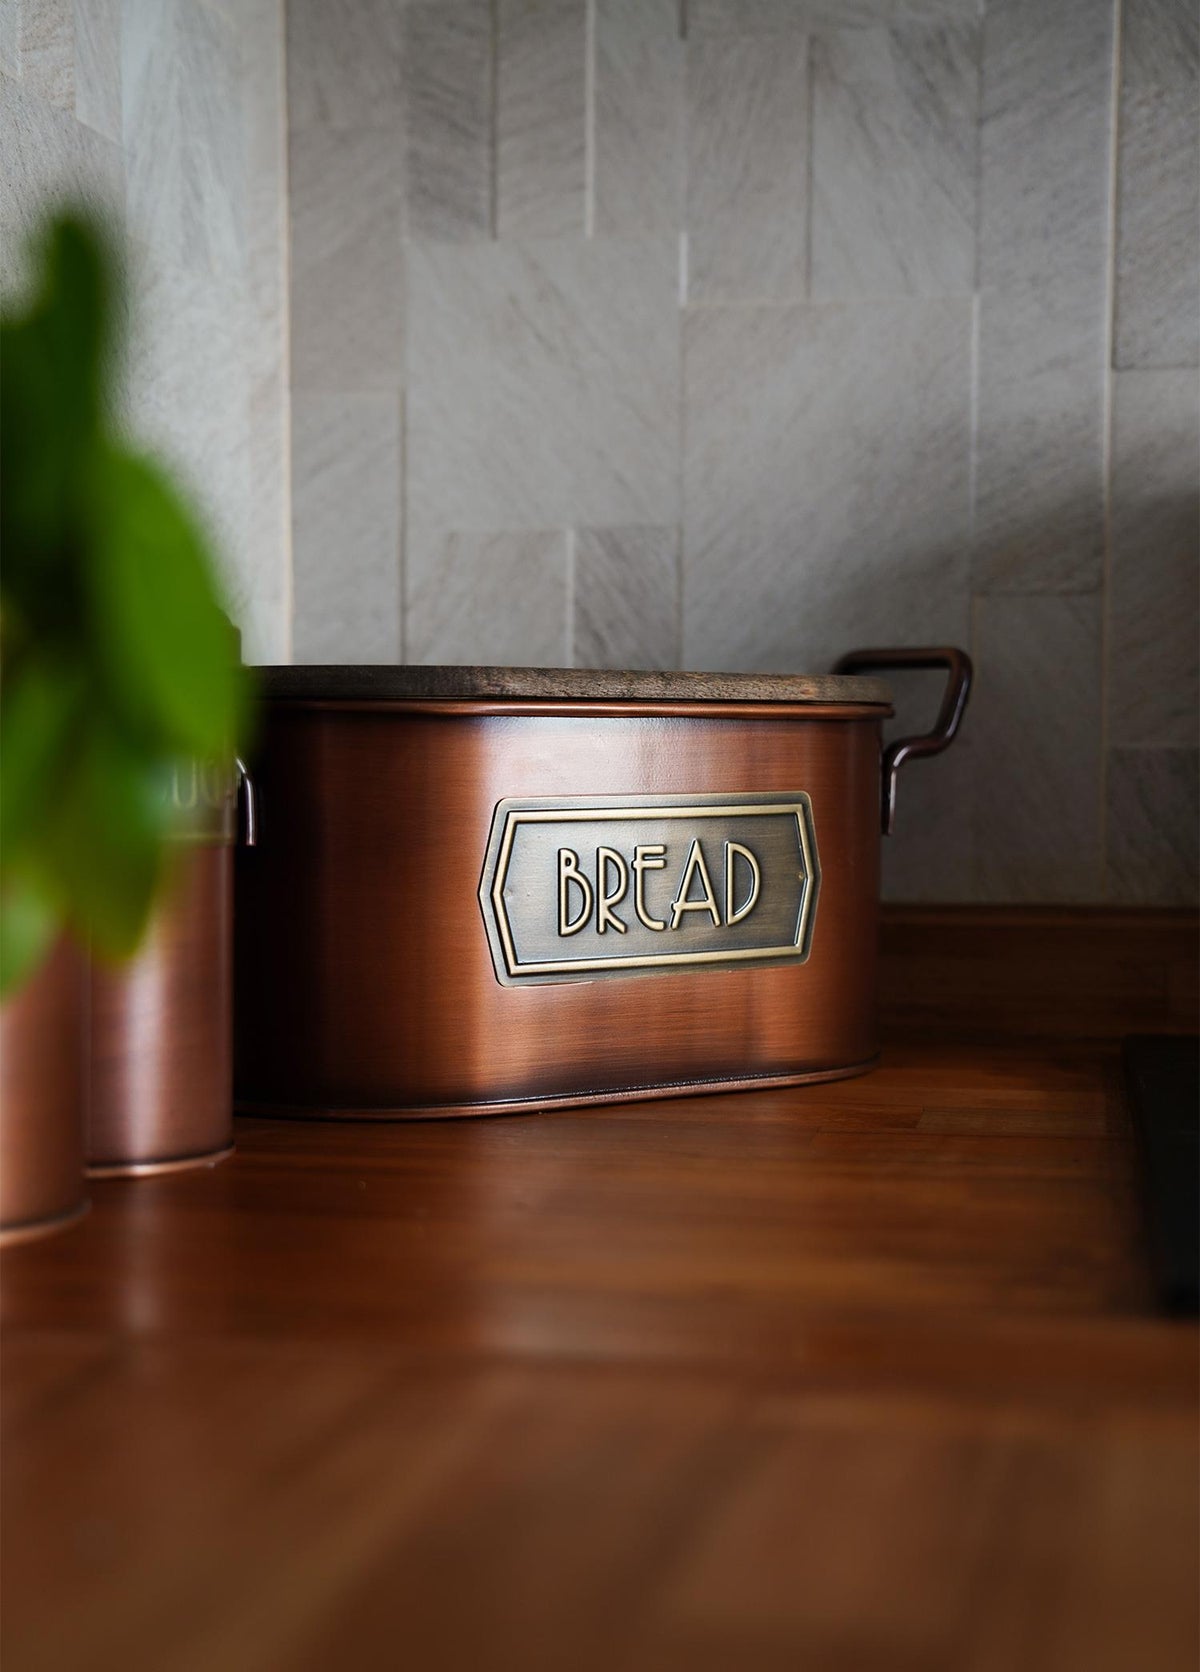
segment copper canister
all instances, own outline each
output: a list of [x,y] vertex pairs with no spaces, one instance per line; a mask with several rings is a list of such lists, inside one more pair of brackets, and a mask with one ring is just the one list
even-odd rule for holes
[[7,1244],[49,1232],[74,1221],[87,1210],[84,1182],[84,1062],[86,982],[83,959],[69,940],[63,937],[31,980],[0,1006],[0,1240]]
[[172,790],[181,816],[172,845],[168,883],[142,948],[127,964],[115,967],[93,964],[90,976],[90,1038],[87,1138],[88,1172],[94,1176],[141,1174],[215,1163],[232,1151],[232,987],[233,854],[237,802],[229,774],[215,768],[186,767],[176,777]]
[[[876,956],[881,838],[891,825],[896,773],[905,758],[946,748],[965,704],[971,669],[960,651],[861,652],[836,675],[810,677],[411,667],[261,669],[260,843],[239,868],[236,1082],[238,1106],[249,1112],[363,1119],[507,1112],[719,1089],[789,1085],[865,1072],[877,1058]],[[936,666],[949,675],[941,715],[930,734],[882,745],[890,693],[866,668]]]

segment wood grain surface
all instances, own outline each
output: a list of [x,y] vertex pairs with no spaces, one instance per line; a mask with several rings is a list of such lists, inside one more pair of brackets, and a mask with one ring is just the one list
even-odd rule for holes
[[[758,1669],[1190,1672],[1197,1660],[1197,1331],[1154,1316],[1140,1246],[1113,1029],[1119,977],[1087,1008],[1077,993],[1063,996],[1069,1031],[1022,1025],[1018,991],[1033,962],[1057,969],[1126,947],[1140,970],[1176,971],[1195,926],[1167,917],[931,916],[921,972],[905,983],[896,940],[918,934],[911,912],[885,928],[885,1059],[871,1077],[816,1087],[499,1119],[387,1127],[240,1122],[237,1156],[214,1171],[92,1185],[93,1213],[62,1237],[8,1252],[2,1261],[4,1666],[7,1672],[88,1668],[483,1668]],[[972,946],[991,935],[974,1038],[967,1023]],[[1157,1014],[1180,1023],[1187,1005],[1163,972]],[[953,990],[946,1033],[933,1026],[934,994]]]
[[306,702],[486,699],[535,699],[543,701],[683,702],[865,704],[890,708],[891,698],[887,684],[874,677],[824,674],[814,675],[489,666],[451,666],[423,664],[336,665],[292,664],[254,669],[261,697],[271,702],[294,700]]

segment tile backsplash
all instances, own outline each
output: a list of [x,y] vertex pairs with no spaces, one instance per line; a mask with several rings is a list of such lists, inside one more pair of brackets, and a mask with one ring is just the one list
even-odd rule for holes
[[[978,693],[956,753],[908,774],[884,883],[894,898],[1182,903],[1196,893],[1198,414],[1197,42],[1192,0],[533,0],[289,0],[298,644],[300,657],[817,670],[854,643],[957,641],[975,654]],[[903,721],[921,725],[937,700],[928,684],[899,693]],[[403,418],[367,414],[387,389]],[[349,409],[368,429],[347,441]]]
[[[1196,897],[1198,530],[1200,526],[1200,81],[1195,0],[237,0],[0,0],[0,267],[17,282],[17,236],[46,192],[82,188],[129,221],[139,307],[129,394],[131,414],[193,480],[219,532],[251,655],[312,661],[460,661],[818,671],[853,644],[956,641],[976,657],[977,693],[956,750],[906,773],[884,881],[893,898],[1182,904]],[[928,722],[937,691],[919,676],[898,686],[899,726]]]
[[249,659],[287,659],[291,632],[287,316],[287,191],[283,0],[0,0],[0,282],[7,297],[22,287],[24,240],[48,202],[85,198],[125,232],[133,303],[124,412],[137,437],[166,457],[200,504],[222,556],[229,595]]

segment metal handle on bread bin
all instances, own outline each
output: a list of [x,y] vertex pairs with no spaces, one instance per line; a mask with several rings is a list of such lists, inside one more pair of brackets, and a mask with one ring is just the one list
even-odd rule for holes
[[837,675],[870,671],[946,669],[948,681],[939,713],[932,730],[927,733],[894,740],[884,751],[882,763],[882,831],[890,835],[894,824],[896,781],[899,769],[909,758],[936,755],[947,748],[957,733],[969,696],[973,675],[971,659],[965,652],[953,647],[866,649],[853,651],[840,658],[833,670]]
[[257,802],[254,784],[246,766],[240,758],[235,758],[235,764],[237,775],[237,791],[240,820],[239,826],[242,845],[253,848],[257,845]]

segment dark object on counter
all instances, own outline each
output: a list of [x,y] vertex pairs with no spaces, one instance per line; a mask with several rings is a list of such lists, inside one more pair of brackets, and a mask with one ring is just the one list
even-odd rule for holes
[[64,935],[30,980],[0,1005],[0,1241],[6,1244],[38,1236],[72,1223],[88,1209],[84,1188],[84,1068],[86,983],[83,960],[72,942]]
[[[145,942],[129,963],[115,967],[93,964],[90,977],[90,1034],[87,1136],[88,1172],[94,1176],[137,1175],[215,1163],[232,1152],[233,851],[237,804],[233,784],[224,770],[187,767],[177,773],[174,788],[184,821],[173,851],[173,876],[154,913]],[[253,805],[245,775],[246,840],[253,841]]]
[[1141,1186],[1152,1272],[1161,1305],[1171,1314],[1195,1316],[1200,1309],[1200,1038],[1142,1035],[1125,1038],[1122,1051],[1126,1092],[1139,1153]]
[[949,693],[934,732],[882,751],[881,726],[891,712],[888,688],[871,678],[402,667],[261,669],[260,845],[238,859],[236,1105],[245,1112],[364,1118],[475,1114],[834,1079],[866,1071],[877,1059],[876,979],[880,842],[904,753],[936,753],[952,740],[969,689],[970,664],[960,651],[860,651],[856,668],[943,667]]

